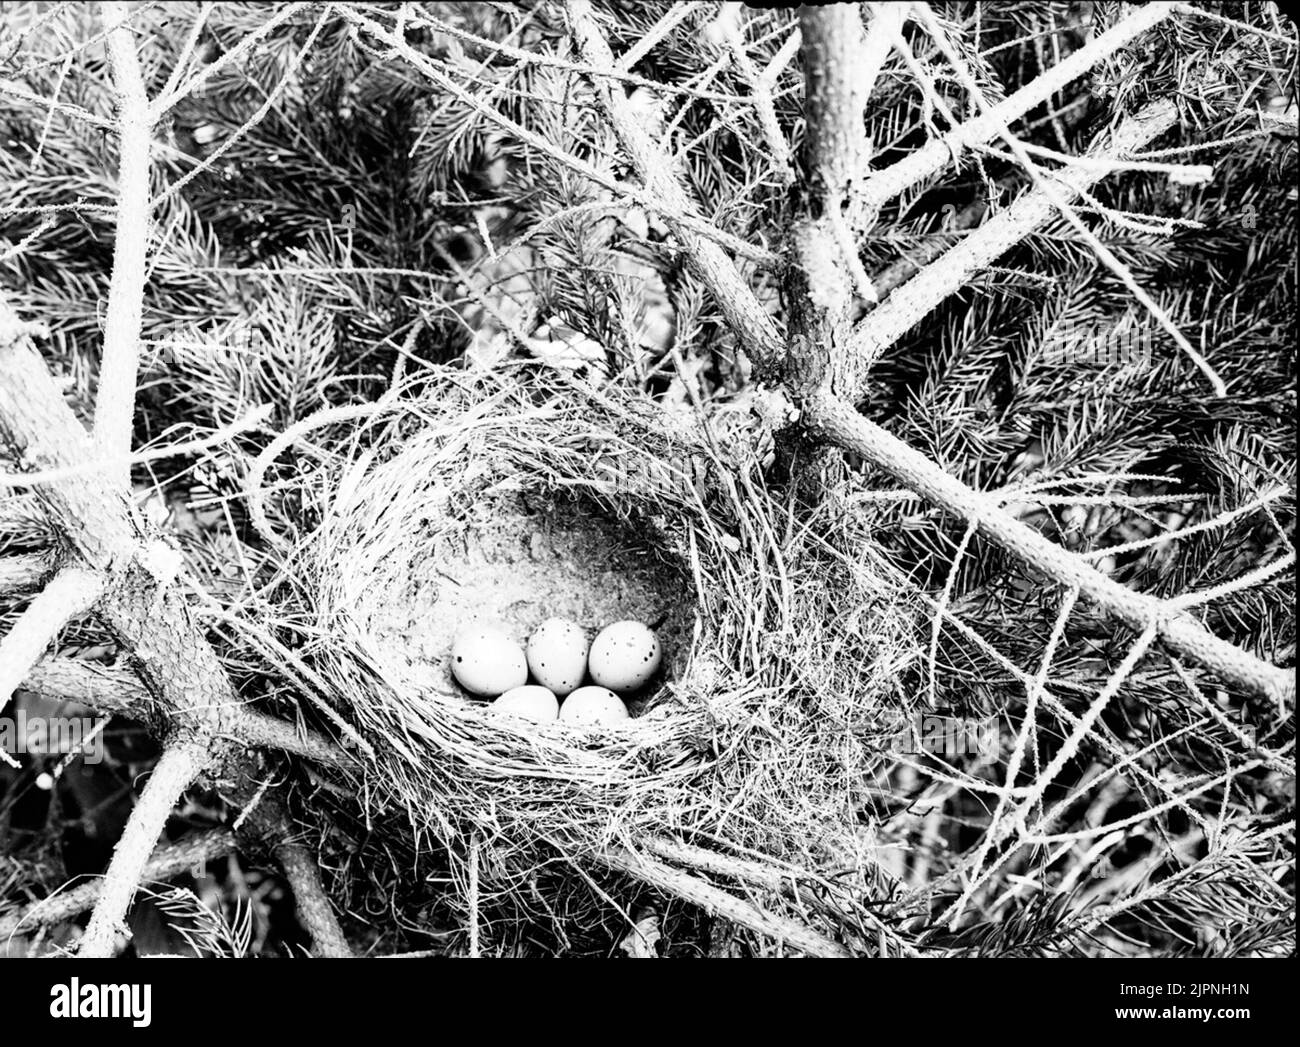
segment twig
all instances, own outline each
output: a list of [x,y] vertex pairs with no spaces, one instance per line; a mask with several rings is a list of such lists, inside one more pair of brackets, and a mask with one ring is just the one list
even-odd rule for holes
[[54,565],[53,557],[46,553],[0,555],[0,599],[39,588],[48,577]]
[[765,141],[771,153],[772,165],[782,185],[789,185],[795,178],[790,148],[777,118],[772,97],[772,90],[777,76],[799,46],[801,38],[799,31],[791,33],[770,67],[760,73],[748,55],[741,26],[742,6],[737,0],[727,0],[713,25],[719,29],[735,63],[750,85],[753,104],[756,110]]
[[241,61],[275,28],[312,4],[299,2],[286,5],[264,23],[242,38],[237,45],[203,68],[181,86],[165,90],[153,103],[150,114],[151,120],[155,122],[168,112],[178,102],[225,68]]
[[314,955],[324,957],[349,957],[353,955],[321,882],[318,861],[301,840],[289,810],[276,789],[268,782],[259,782],[252,766],[235,781],[230,800],[241,809],[232,827],[251,846],[266,849],[282,869],[294,895],[296,913],[303,927],[311,936]]
[[1218,673],[1221,678],[1255,694],[1264,695],[1276,701],[1292,701],[1295,691],[1294,673],[1269,664],[1208,632],[1196,619],[1171,609],[1160,599],[1131,590],[1094,568],[1079,556],[1050,541],[1038,531],[1009,515],[983,492],[977,492],[855,410],[852,405],[820,389],[805,400],[805,422],[842,447],[860,454],[933,503],[977,525],[988,538],[1059,583],[1078,586],[1080,591],[1112,615],[1140,630],[1157,621],[1159,636],[1175,650]]
[[[848,342],[847,351],[862,360],[860,371],[876,359],[951,294],[968,284],[972,277],[1057,214],[1057,207],[1049,194],[1035,188],[985,223],[912,278],[858,324]],[[1125,157],[1175,124],[1178,106],[1170,99],[1161,99],[1151,103],[1121,125],[1108,141],[1093,148],[1089,156],[1112,158]],[[1077,167],[1056,173],[1061,194],[1070,197],[1103,177],[1102,169]],[[861,386],[852,395],[861,395]]]
[[[95,440],[102,452],[108,455],[129,453],[131,445],[149,225],[149,175],[152,123],[134,36],[129,26],[123,24],[109,32],[107,40],[117,98],[119,138],[119,159],[114,257],[105,319],[103,347],[95,405]],[[127,4],[118,0],[109,0],[101,5],[105,22],[124,22],[128,16]],[[129,485],[129,468],[116,467],[110,475],[124,491]]]
[[69,620],[90,610],[103,592],[102,579],[96,573],[70,566],[62,569],[30,603],[7,634],[0,641],[0,712],[4,709],[9,699],[32,667],[36,664],[54,638]]
[[233,437],[262,425],[274,413],[275,404],[266,403],[252,409],[242,418],[206,436],[174,444],[166,444],[134,452],[123,452],[94,458],[54,469],[13,473],[0,473],[0,485],[19,488],[51,483],[94,472],[110,466],[126,466],[191,454],[230,442]]
[[[212,2],[203,2],[200,6],[167,81],[159,93],[159,100],[167,98],[173,93],[178,85],[187,65],[193,54],[200,35],[214,6]],[[155,118],[160,114],[156,104],[153,111]]]
[[[1175,342],[1209,380],[1217,396],[1226,396],[1226,388],[1218,375],[1199,352],[1192,346],[1165,311],[1136,280],[1132,273],[1081,219],[1070,204],[1071,194],[1063,195],[1039,169],[1023,146],[1004,123],[998,122],[996,130],[1031,178],[1035,186],[1089,245],[1096,255],[1171,336]],[[975,104],[985,116],[991,116],[993,109],[965,62],[952,45],[943,29],[924,0],[913,5],[930,34],[955,71]]]
[[480,894],[479,871],[479,838],[475,832],[471,837],[469,843],[468,874],[468,922],[469,958],[480,958]]
[[1067,592],[1059,607],[1056,620],[1040,661],[1039,671],[1032,684],[1027,687],[1027,699],[1020,730],[1004,776],[1004,784],[994,811],[973,860],[968,863],[973,871],[970,882],[952,908],[950,929],[954,929],[963,912],[979,885],[985,859],[996,841],[1004,811],[1013,792],[1027,746],[1037,730],[1036,720],[1038,701],[1045,688],[1051,665],[1078,597],[1078,588],[1072,587]]
[[664,15],[638,40],[619,58],[614,67],[614,71],[626,71],[642,59],[680,24],[697,11],[699,4],[692,1],[673,3]]
[[125,932],[125,917],[148,862],[177,799],[212,760],[208,746],[202,741],[188,739],[171,742],[159,759],[117,843],[103,882],[102,890],[77,951],[81,957],[109,957],[115,954],[118,934]]
[[[654,46],[653,30],[639,40],[635,46],[619,59],[619,69],[607,71],[598,70],[586,64],[572,61],[547,53],[517,47],[503,41],[493,40],[473,33],[438,18],[426,14],[412,19],[407,23],[410,28],[429,28],[442,32],[520,63],[557,69],[578,74],[608,76],[634,86],[670,94],[684,95],[704,100],[733,103],[745,102],[743,96],[694,88],[672,85],[627,72],[627,68],[637,60],[636,52],[645,45]],[[692,4],[674,4],[665,20],[672,18],[677,22],[690,14]],[[633,56],[633,62],[627,63],[628,56]]]
[[[215,829],[193,834],[176,842],[160,845],[142,869],[141,882],[163,882],[202,866],[233,851],[236,845],[235,835],[227,829]],[[103,879],[98,877],[87,882],[52,894],[31,904],[19,914],[0,919],[0,944],[15,935],[67,921],[93,908],[103,892]]]
[[702,880],[649,856],[624,850],[611,850],[601,855],[601,860],[612,867],[629,874],[652,886],[678,897],[716,916],[720,916],[761,935],[789,945],[809,955],[826,958],[846,958],[852,955],[846,947],[825,937],[812,929],[765,911]]
[[[770,365],[780,358],[782,348],[773,324],[733,262],[712,239],[699,235],[702,219],[667,157],[649,137],[622,93],[611,91],[602,80],[593,83],[614,130],[646,187],[647,196],[665,206],[656,206],[683,244],[693,266],[711,292],[730,325],[758,363]],[[597,69],[609,69],[615,64],[612,53],[587,0],[569,0],[568,9],[571,26],[586,61]]]
[[999,126],[1008,125],[1051,97],[1071,82],[1169,16],[1177,5],[1167,2],[1153,2],[1142,7],[995,106],[990,112],[960,125],[894,164],[872,174],[862,185],[861,204],[872,213],[890,200],[944,169],[965,147],[986,142],[996,135]]
[[[157,208],[179,194],[190,182],[215,166],[222,157],[237,145],[250,130],[260,123],[289,85],[295,82],[298,68],[307,57],[327,22],[332,9],[328,3],[323,9],[312,30],[290,62],[276,85],[266,96],[264,102],[235,129],[226,136],[220,145],[180,179],[171,184],[150,203],[151,208]],[[240,47],[248,43],[247,38]]]
[[[713,875],[723,876],[802,900],[811,899],[813,892],[804,890],[800,883],[802,879],[810,880],[819,893],[832,893],[837,885],[813,874],[791,868],[786,870],[763,862],[736,857],[662,836],[653,836],[640,840],[638,845],[659,858]],[[906,955],[917,955],[916,951],[863,906],[854,906],[853,915],[865,918],[873,924],[879,932],[891,940],[895,949]],[[817,898],[820,903],[825,904],[825,899]]]
[[698,234],[740,255],[768,266],[776,266],[780,259],[774,252],[748,243],[719,229],[694,214],[675,211],[651,192],[619,181],[582,159],[566,152],[541,136],[507,117],[490,104],[462,87],[440,69],[426,56],[415,50],[403,39],[356,11],[343,7],[341,13],[391,48],[437,85],[538,152],[568,167],[620,197],[628,198],[668,219],[673,219]]
[[291,888],[298,918],[311,937],[314,955],[333,959],[352,957],[353,953],[339,925],[331,904],[321,883],[318,864],[307,848],[295,840],[286,840],[273,847],[273,853]]
[[[49,699],[76,702],[102,714],[115,714],[146,722],[155,721],[163,711],[141,682],[127,669],[70,658],[48,658],[35,665],[20,684],[21,689]],[[317,732],[301,728],[242,706],[231,719],[231,733],[241,744],[284,751],[326,766],[344,770],[356,767],[356,761],[344,750]]]

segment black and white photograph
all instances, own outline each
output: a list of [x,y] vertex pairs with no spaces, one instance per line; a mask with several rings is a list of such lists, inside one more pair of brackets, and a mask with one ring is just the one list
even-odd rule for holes
[[[1278,3],[1046,1],[790,4],[608,0],[226,3],[0,2],[0,958],[52,960],[33,1008],[43,1015],[149,1025],[150,994],[126,987],[177,965],[75,965],[92,959],[199,958],[367,961],[345,977],[406,977],[424,959],[868,959],[940,982],[985,964],[915,968],[905,960],[1021,961],[1048,986],[1062,963],[1108,972],[1097,1020],[1186,1019],[1224,1037],[1250,1026],[1249,976],[1295,954],[1297,26]],[[1202,961],[1156,968],[1101,959]]]

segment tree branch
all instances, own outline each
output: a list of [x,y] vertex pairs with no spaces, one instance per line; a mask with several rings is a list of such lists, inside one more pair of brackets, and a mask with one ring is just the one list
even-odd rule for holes
[[159,759],[116,845],[103,881],[101,892],[78,950],[81,957],[110,957],[115,954],[118,935],[127,933],[125,917],[144,874],[150,857],[178,798],[212,759],[204,742],[191,739],[171,742]]
[[[1100,240],[1074,210],[1068,188],[1064,195],[1054,186],[1054,180],[1045,176],[1027,150],[1002,122],[998,124],[997,132],[1032,180],[1035,187],[1089,245],[1095,254],[1119,279],[1129,291],[1170,335],[1178,346],[1198,367],[1210,382],[1217,396],[1226,396],[1226,389],[1222,380],[1201,354],[1194,348],[1165,311],[1137,281],[1131,272],[1106,244]],[[931,36],[967,90],[968,95],[983,114],[990,115],[993,108],[984,96],[982,89],[931,10],[925,0],[918,0],[914,7]],[[1231,63],[1231,51],[1221,58],[1224,63]]]
[[323,957],[349,957],[353,955],[322,885],[316,858],[300,841],[290,812],[276,792],[259,788],[250,773],[235,782],[231,800],[242,809],[236,824],[239,833],[269,851],[286,876],[292,890],[299,921],[311,937],[315,955]]
[[[1294,696],[1294,674],[1274,667],[1214,636],[1196,620],[1167,606],[1161,600],[1132,591],[1009,515],[984,495],[969,488],[939,466],[857,413],[823,386],[825,375],[790,376],[801,383],[798,394],[809,393],[804,420],[816,432],[841,446],[856,451],[894,476],[924,498],[977,524],[986,535],[1019,558],[1064,584],[1075,584],[1107,612],[1139,630],[1154,618],[1160,622],[1160,635],[1174,649],[1251,692],[1281,701]],[[1007,100],[1023,106],[1022,112],[1039,103],[1024,104],[1032,96],[1040,101],[1169,13],[1170,4],[1150,4],[1052,70],[1059,83],[1045,84],[1039,79]],[[950,286],[956,266],[931,265],[872,313],[859,329],[858,338],[881,337],[867,332],[894,330],[922,296],[908,290],[914,283],[918,288]],[[954,251],[996,251],[995,258],[1005,247],[1000,245],[1031,220],[1035,220],[1047,201],[1031,193],[980,230],[987,237],[986,247],[970,247],[971,237]],[[1129,136],[1140,144],[1170,125],[1177,112],[1173,101],[1156,102],[1126,124],[1113,140],[1122,147]],[[732,297],[731,311],[748,310],[758,302],[735,271],[714,281],[712,266],[699,269],[721,303]],[[802,366],[805,352],[834,359],[830,345],[816,342],[792,350],[792,363]],[[993,109],[997,120],[971,123],[991,136],[1011,117],[1006,102]],[[1095,168],[1074,168],[1062,177],[1086,179]],[[762,320],[755,323],[759,335],[766,335]],[[982,231],[1002,219],[990,235]]]
[[[196,623],[182,594],[171,578],[180,565],[178,554],[160,540],[150,540],[121,489],[102,473],[72,473],[36,489],[54,521],[89,567],[104,576],[104,593],[97,610],[133,656],[146,687],[176,719],[212,736],[229,732],[229,720],[237,715],[239,704],[221,665]],[[93,455],[96,446],[66,404],[30,341],[31,326],[21,324],[0,299],[0,435],[18,465],[26,471],[63,468]]]
[[[38,663],[21,682],[20,688],[48,699],[74,701],[103,714],[118,714],[149,723],[159,718],[160,707],[143,684],[127,669],[69,658],[51,658]],[[241,744],[281,750],[329,767],[345,770],[357,768],[356,760],[344,750],[316,732],[300,728],[243,706],[232,720],[231,730]]]
[[[621,90],[612,90],[604,77],[593,79],[593,86],[623,148],[627,152],[650,197],[666,206],[656,207],[684,245],[688,259],[713,295],[729,324],[759,366],[771,366],[781,359],[782,344],[774,325],[733,262],[717,244],[699,233],[698,224],[704,222],[669,160],[648,135]],[[569,0],[568,10],[571,27],[586,62],[601,72],[615,69],[615,59],[587,0]]]
[[[855,372],[863,378],[855,387],[845,387],[848,398],[860,397],[865,391],[865,376],[874,361],[952,293],[969,284],[971,278],[1058,213],[1050,193],[1034,188],[947,251],[902,286],[855,327],[844,350],[856,359]],[[1179,113],[1173,100],[1163,99],[1148,104],[1138,113],[1124,121],[1106,141],[1097,145],[1087,155],[1089,159],[1112,161],[1128,156],[1173,126]],[[1107,174],[1104,164],[1073,165],[1054,173],[1058,196],[1071,199]]]
[[0,599],[27,592],[40,587],[48,578],[54,567],[54,558],[46,553],[0,555]]
[[103,592],[102,578],[93,572],[72,566],[63,568],[29,604],[10,631],[0,641],[0,712],[4,709],[9,699],[30,670],[40,659],[54,638],[69,620],[90,610]]
[[1152,2],[1136,10],[1126,18],[996,105],[990,112],[956,127],[895,163],[870,175],[861,186],[861,203],[872,215],[890,200],[944,169],[964,148],[986,142],[997,134],[999,127],[1010,124],[1037,106],[1046,102],[1057,92],[1173,13],[1177,4],[1166,2]]
[[[105,587],[97,607],[131,657],[160,712],[178,732],[160,760],[118,844],[83,949],[86,955],[110,955],[143,869],[176,798],[199,772],[228,758],[235,748],[229,740],[248,713],[238,700],[219,660],[198,626],[173,576],[180,566],[179,557],[160,540],[150,541],[120,488],[102,473],[70,473],[36,488],[52,517]],[[61,469],[92,454],[94,445],[66,404],[30,342],[34,327],[20,322],[0,298],[0,435],[19,467],[26,470]],[[251,761],[235,758],[230,769],[237,775],[252,776]]]
[[[120,23],[106,36],[117,99],[119,146],[116,229],[113,264],[105,321],[103,349],[95,407],[95,440],[103,454],[129,454],[132,445],[133,423],[149,223],[149,175],[152,122],[133,32],[127,23],[128,7],[123,1],[111,0],[100,5],[105,23]],[[129,464],[112,469],[112,478],[125,491],[129,486]]]
[[285,875],[293,894],[298,918],[311,937],[315,956],[328,958],[348,958],[354,955],[342,931],[320,879],[318,864],[310,851],[300,843],[290,840],[278,844],[272,851]]
[[1295,672],[1277,668],[1214,636],[1193,618],[1157,598],[1130,589],[1092,567],[1086,560],[1047,539],[1038,531],[1005,512],[992,498],[971,488],[855,410],[852,405],[822,389],[805,399],[805,422],[828,439],[881,467],[914,492],[977,526],[992,541],[1057,582],[1077,588],[1108,613],[1140,631],[1155,621],[1160,637],[1176,651],[1216,672],[1222,679],[1255,694],[1264,695],[1280,703],[1294,698]]
[[[164,882],[232,852],[236,845],[236,837],[229,829],[215,829],[193,834],[173,843],[164,844],[158,847],[143,868],[140,882]],[[75,887],[60,891],[30,904],[20,913],[0,919],[0,950],[13,935],[64,922],[92,909],[102,894],[104,881],[99,876]]]
[[624,850],[611,850],[601,855],[601,860],[611,867],[629,874],[654,887],[676,896],[716,916],[720,916],[763,936],[777,940],[811,956],[827,958],[847,958],[853,954],[844,945],[827,938],[810,928],[765,911],[702,880],[649,856]]

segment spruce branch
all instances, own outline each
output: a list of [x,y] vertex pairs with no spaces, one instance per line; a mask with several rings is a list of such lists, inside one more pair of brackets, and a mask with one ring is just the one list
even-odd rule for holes
[[[699,224],[706,224],[684,188],[673,165],[645,131],[621,91],[613,91],[605,81],[596,78],[594,86],[618,138],[631,159],[647,191],[656,200],[667,205],[665,219],[686,248],[687,256],[703,282],[713,290],[717,304],[744,345],[754,354],[755,363],[770,365],[780,358],[781,344],[775,336],[771,319],[761,307],[737,267],[716,242],[698,232]],[[599,71],[614,68],[614,57],[587,0],[570,0],[567,5],[572,29],[585,60]]]
[[538,134],[506,116],[492,105],[463,87],[446,74],[430,59],[413,48],[402,38],[371,19],[346,6],[341,11],[348,19],[385,44],[439,87],[541,154],[573,170],[618,196],[632,201],[739,255],[768,266],[776,266],[780,259],[775,253],[725,232],[693,213],[676,210],[647,189],[622,182],[600,170],[588,162],[561,149]]
[[[141,873],[141,883],[165,882],[234,852],[237,838],[230,830],[222,828],[194,833],[175,842],[160,845],[149,858]],[[54,893],[30,904],[20,912],[0,918],[0,946],[16,934],[24,934],[70,920],[93,908],[103,892],[104,880],[98,876],[83,883]]]
[[[126,2],[111,0],[100,5],[105,24],[119,23],[106,36],[117,100],[119,151],[116,227],[113,265],[105,319],[103,348],[95,406],[95,440],[103,454],[125,454],[131,450],[150,218],[149,193],[150,152],[153,126],[133,32],[125,22],[129,14]],[[123,489],[129,487],[129,466],[113,469],[113,480]]]
[[757,113],[764,140],[770,151],[772,166],[781,185],[789,185],[795,178],[790,147],[780,126],[773,101],[773,90],[777,77],[797,51],[801,42],[800,32],[796,31],[791,33],[769,66],[760,72],[749,57],[742,29],[742,5],[736,0],[726,0],[714,24],[720,32],[733,60],[750,87],[752,102]]
[[[1195,618],[1176,612],[1158,599],[1127,588],[1009,514],[986,495],[972,489],[868,419],[826,389],[815,362],[796,359],[796,367],[813,371],[800,377],[804,388],[795,391],[813,390],[804,403],[804,422],[816,433],[876,464],[926,499],[960,516],[1009,552],[1065,586],[1075,585],[1108,613],[1140,631],[1156,621],[1161,638],[1179,652],[1253,694],[1262,694],[1282,703],[1294,697],[1294,676],[1210,634]],[[871,331],[896,331],[889,345],[930,309],[916,299],[930,300],[937,285],[939,301],[1022,236],[1023,232],[1054,214],[1052,202],[1031,192],[980,230],[930,266],[866,318],[856,335],[860,341],[868,324]],[[1153,103],[1121,127],[1112,140],[1117,152],[1132,151],[1171,125],[1178,115],[1176,105],[1168,99]],[[1087,56],[1086,63],[1060,81],[1062,85],[1168,14],[1171,5],[1152,4],[1091,44],[1107,43]],[[733,269],[718,278],[710,265],[699,270],[720,303],[734,295],[730,311],[750,313],[748,306],[753,293]],[[795,356],[825,357],[829,366],[839,353],[804,336]],[[1076,168],[1061,178],[1087,180],[1098,176],[1096,168]],[[585,0],[575,0],[574,31],[594,31],[581,22]],[[959,267],[946,262],[957,251],[973,256]],[[998,121],[1005,122],[1005,103],[992,110]],[[979,126],[991,137],[996,131],[994,121]],[[763,321],[756,321],[752,328],[765,336]],[[1089,50],[1084,47],[1055,70]],[[1008,99],[1026,99],[1022,90]],[[915,283],[923,293],[907,292]]]
[[36,492],[87,568],[102,575],[103,595],[97,609],[135,657],[146,685],[172,713],[212,736],[224,731],[239,705],[219,661],[202,634],[172,577],[179,564],[173,549],[147,534],[119,487],[100,472],[84,473],[69,468],[94,455],[94,444],[63,398],[31,343],[31,331],[20,324],[6,304],[0,300],[0,436],[24,471],[70,469],[60,480],[39,486]]
[[[788,897],[805,909],[828,909],[839,919],[859,919],[871,924],[878,938],[887,939],[889,948],[902,955],[917,956],[917,951],[897,934],[896,930],[885,923],[858,896],[857,891],[794,867],[784,868],[777,864],[738,857],[664,836],[649,836],[637,841],[641,849],[671,864],[688,867],[704,874],[725,877]],[[842,903],[843,911],[835,910]]]
[[295,910],[300,922],[311,938],[314,955],[325,958],[349,958],[354,955],[341,928],[321,881],[318,863],[308,849],[296,840],[286,840],[274,847],[274,855],[288,882],[294,898]]
[[60,630],[73,618],[89,611],[96,603],[103,591],[102,578],[94,572],[73,566],[60,569],[22,613],[11,629],[0,641],[0,713],[30,669],[37,663]]
[[235,822],[236,831],[247,839],[250,846],[260,846],[268,850],[283,872],[291,888],[299,921],[311,937],[314,954],[321,957],[344,958],[353,954],[322,885],[317,861],[302,841],[288,809],[276,789],[266,790],[258,786],[252,775],[243,775],[235,784],[232,799],[243,809]]
[[[1024,169],[1030,176],[1036,188],[1083,238],[1102,262],[1115,274],[1130,292],[1174,339],[1176,343],[1208,379],[1217,396],[1226,396],[1226,388],[1222,380],[1201,354],[1193,347],[1164,310],[1136,280],[1130,271],[1082,220],[1071,205],[1069,195],[1061,193],[1037,166],[1022,143],[1012,134],[1005,123],[999,123],[995,132],[1009,147]],[[984,116],[990,116],[993,109],[965,62],[953,47],[945,31],[924,0],[920,0],[914,6],[918,16],[962,81],[972,99]],[[1232,56],[1230,51],[1223,59],[1224,65],[1231,65]]]
[[1295,684],[1294,672],[1273,666],[1210,633],[1200,622],[1185,613],[1171,609],[1164,600],[1134,591],[1095,569],[1083,558],[1050,541],[1043,534],[1007,513],[984,493],[971,489],[926,457],[856,411],[851,404],[820,389],[804,400],[804,421],[818,433],[885,470],[911,490],[978,527],[989,539],[1060,584],[1074,586],[1108,613],[1139,631],[1156,622],[1158,634],[1170,647],[1249,693],[1265,696],[1282,705],[1294,700]]
[[[994,216],[911,278],[858,324],[848,339],[846,351],[861,361],[858,371],[863,374],[885,352],[950,295],[968,284],[972,278],[1057,214],[1057,199],[1070,199],[1101,179],[1109,168],[1100,164],[1071,167],[1048,176],[1056,180],[1056,190],[1049,192],[1041,187],[1028,191],[1006,209]],[[1087,155],[1093,160],[1118,161],[1142,148],[1145,144],[1171,128],[1177,120],[1177,105],[1170,99],[1158,99],[1124,121],[1106,140],[1095,145]],[[850,394],[861,397],[866,387],[862,384]]]
[[78,950],[81,957],[112,957],[115,953],[118,936],[126,932],[125,917],[145,873],[149,858],[179,797],[212,760],[208,746],[201,741],[188,739],[173,741],[164,749],[115,847],[100,893]]
[[[426,13],[412,18],[406,23],[409,28],[430,28],[520,64],[556,69],[582,75],[609,77],[635,87],[642,87],[662,93],[675,94],[707,101],[742,104],[749,100],[740,95],[664,83],[626,71],[637,61],[637,53],[644,47],[653,47],[656,38],[653,33],[641,38],[631,49],[619,58],[618,68],[606,71],[584,63],[572,61],[552,54],[519,48],[503,41],[489,39]],[[673,21],[667,28],[668,32],[683,18],[689,16],[693,5],[686,3],[673,4],[663,22]]]
[[0,598],[8,597],[38,588],[47,580],[54,566],[53,558],[47,553],[32,553],[28,554],[17,554],[0,557]]
[[859,205],[869,214],[876,214],[884,204],[946,168],[964,149],[985,143],[996,135],[999,127],[1009,125],[1037,106],[1046,102],[1067,85],[1151,29],[1173,13],[1177,5],[1169,2],[1153,2],[1143,6],[993,107],[989,112],[956,127],[888,167],[872,173],[861,185]]
[[[84,955],[111,955],[143,869],[176,799],[200,773],[229,761],[233,774],[251,776],[254,769],[248,758],[231,755],[246,715],[219,660],[198,626],[173,577],[180,563],[168,547],[147,535],[118,487],[102,474],[68,468],[93,454],[93,442],[65,403],[31,343],[33,327],[20,321],[0,298],[0,434],[17,463],[26,470],[56,470],[62,478],[38,486],[37,491],[55,523],[71,541],[102,591],[97,608],[132,657],[150,694],[174,733],[117,845],[83,947]],[[300,873],[302,856],[288,854]],[[30,665],[23,664],[19,678],[27,675]]]
[[[76,702],[104,715],[120,715],[147,723],[159,719],[160,708],[137,677],[127,669],[70,658],[48,658],[34,666],[19,685],[21,689],[46,699]],[[290,724],[241,705],[232,720],[230,739],[244,745],[287,752],[322,765],[342,770],[354,769],[357,763],[347,752],[317,732]]]
[[808,955],[823,958],[847,958],[853,954],[843,945],[827,938],[815,930],[762,909],[749,902],[734,896],[697,877],[646,854],[622,850],[611,850],[601,854],[601,860],[610,867],[629,874],[658,889],[678,897],[713,915],[727,919],[760,935],[792,947]]
[[[156,122],[178,103],[224,70],[240,63],[274,30],[300,12],[311,7],[311,3],[295,2],[284,6],[263,23],[244,35],[237,44],[214,61],[208,64],[178,87],[170,82],[150,108],[151,123]],[[182,68],[185,57],[184,52],[173,72],[173,78],[177,76],[176,71]]]
[[700,5],[693,0],[670,4],[668,9],[618,60],[615,65],[616,71],[627,71],[644,58],[670,34],[678,26],[697,11]]

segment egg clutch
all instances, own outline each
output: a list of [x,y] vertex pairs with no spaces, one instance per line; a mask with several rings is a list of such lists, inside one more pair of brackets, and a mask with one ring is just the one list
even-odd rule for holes
[[490,711],[538,721],[560,721],[581,724],[613,723],[630,718],[624,698],[644,686],[661,665],[661,646],[653,630],[636,620],[613,622],[601,630],[589,645],[582,627],[567,619],[555,617],[543,621],[522,648],[499,626],[477,622],[464,627],[454,638],[451,654],[451,672],[465,690],[478,697],[494,699]]

